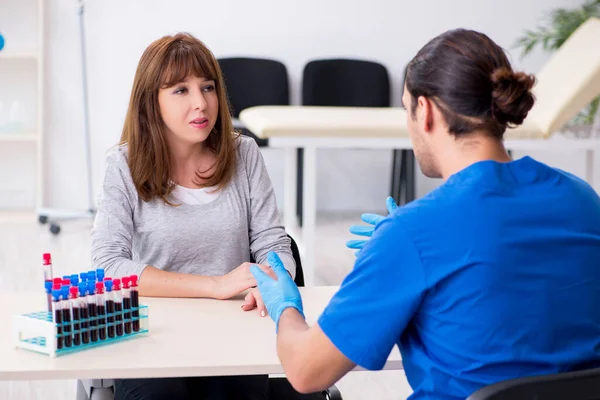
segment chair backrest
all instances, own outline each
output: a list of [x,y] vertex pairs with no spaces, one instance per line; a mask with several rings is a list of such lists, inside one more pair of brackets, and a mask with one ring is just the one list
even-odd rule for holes
[[[288,234],[287,235],[291,242],[291,247],[292,255],[296,265],[296,272],[294,281],[298,287],[303,287],[305,284],[302,265],[300,255],[299,249],[294,239]],[[250,262],[252,263],[256,262],[252,256],[250,256]]]
[[241,111],[252,106],[269,105],[289,105],[289,86],[287,70],[284,64],[276,60],[253,58],[235,57],[237,58],[222,58],[218,60],[220,66],[223,73],[225,83],[234,118],[238,117]]
[[561,400],[565,399],[574,400],[600,400],[600,368],[586,370],[540,376],[519,378],[493,384],[483,388],[477,391],[467,398],[467,400]]
[[575,31],[568,39],[551,57],[536,76],[538,81],[533,90],[537,100],[529,114],[527,120],[536,125],[547,136],[559,130],[582,109],[600,94],[600,18],[590,18]]
[[292,237],[288,234],[291,241],[291,247],[293,258],[295,262],[296,266],[296,272],[294,281],[298,287],[303,287],[305,284],[302,266],[300,257],[300,253],[297,244]]
[[324,59],[311,61],[304,67],[302,83],[302,104],[312,106],[336,106],[359,107],[390,107],[390,79],[386,67],[378,63],[369,61],[346,59]]

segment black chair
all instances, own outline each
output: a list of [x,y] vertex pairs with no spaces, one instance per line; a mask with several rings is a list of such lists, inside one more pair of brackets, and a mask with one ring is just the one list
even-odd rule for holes
[[573,400],[600,400],[600,368],[532,377],[527,377],[508,380],[487,386],[478,390],[466,399],[468,400],[562,400],[566,399]]
[[[333,386],[326,390],[318,393],[302,394],[296,391],[285,377],[279,378],[269,378],[269,396],[270,400],[342,400],[342,396],[336,386]],[[304,278],[299,249],[293,238],[288,233],[288,237],[291,241],[291,247],[292,253],[296,266],[296,275],[294,281],[298,287],[304,287]],[[250,262],[255,262],[255,260],[251,258]]]
[[[390,81],[388,72],[385,66],[376,62],[348,59],[325,59],[308,62],[304,68],[302,86],[302,104],[312,106],[380,107],[390,107]],[[411,150],[393,150],[391,194],[399,205],[414,200],[414,167],[414,161]],[[302,225],[302,211],[303,149],[298,149],[297,182],[297,214],[300,225]],[[403,200],[401,197],[403,188],[405,195]]]
[[[224,78],[233,117],[238,118],[241,111],[250,107],[264,105],[289,105],[289,85],[286,67],[281,62],[268,59],[236,57],[232,58],[222,58],[218,59]],[[241,133],[254,139],[260,147],[268,146],[268,139],[261,139],[244,127],[240,126]]]

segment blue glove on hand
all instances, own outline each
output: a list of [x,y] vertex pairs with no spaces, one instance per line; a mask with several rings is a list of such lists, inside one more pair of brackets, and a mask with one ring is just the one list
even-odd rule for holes
[[267,258],[269,264],[277,276],[277,280],[273,279],[258,267],[255,265],[250,266],[250,270],[256,280],[263,301],[269,314],[276,324],[276,332],[278,329],[278,322],[281,315],[286,308],[291,307],[296,308],[300,313],[304,317],[302,300],[297,286],[291,278],[277,254],[273,252],[269,252]]
[[[366,213],[361,215],[361,220],[373,226],[369,226],[352,225],[350,228],[350,233],[362,236],[371,237],[374,231],[375,226],[386,217],[376,214]],[[355,253],[357,255],[367,242],[367,240],[351,240],[346,243],[346,247],[359,250]],[[386,206],[389,214],[393,213],[398,207],[393,198],[389,196],[386,200]]]

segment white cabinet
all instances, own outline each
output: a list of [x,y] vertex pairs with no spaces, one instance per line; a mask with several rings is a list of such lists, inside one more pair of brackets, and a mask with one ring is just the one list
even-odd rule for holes
[[42,205],[43,186],[43,113],[43,93],[44,0],[1,0],[0,5],[0,32],[5,40],[4,48],[0,52],[0,209],[24,209],[31,210]]

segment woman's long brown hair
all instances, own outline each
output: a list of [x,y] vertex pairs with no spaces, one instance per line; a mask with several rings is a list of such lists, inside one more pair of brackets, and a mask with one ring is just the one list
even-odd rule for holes
[[214,80],[218,98],[219,112],[214,128],[204,143],[216,156],[217,161],[210,175],[197,171],[195,177],[202,180],[202,187],[216,186],[219,191],[231,180],[236,167],[235,138],[228,100],[221,70],[216,59],[210,50],[199,40],[187,33],[180,33],[173,36],[165,36],[152,43],[144,52],[138,64],[120,143],[128,145],[128,163],[134,184],[141,199],[148,201],[159,196],[166,204],[174,205],[169,199],[173,186],[171,182],[171,156],[165,136],[165,126],[161,116],[158,100],[159,89],[169,87],[183,81],[189,76],[203,77],[209,80]]

